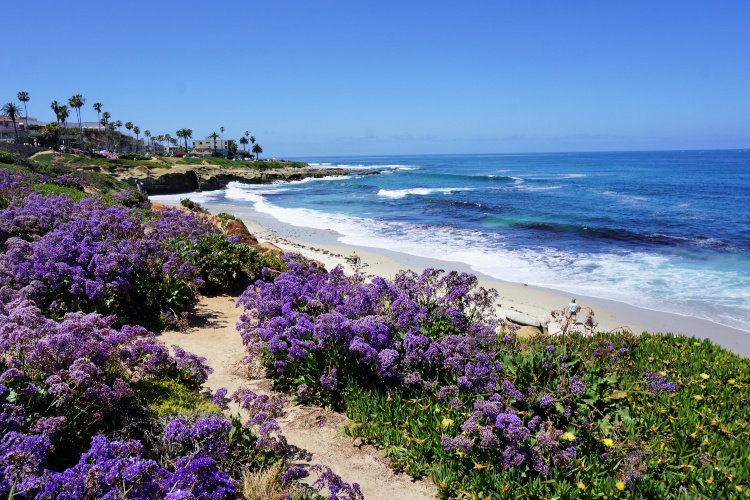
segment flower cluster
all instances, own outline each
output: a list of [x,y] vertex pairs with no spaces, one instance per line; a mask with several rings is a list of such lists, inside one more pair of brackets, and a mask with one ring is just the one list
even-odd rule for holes
[[124,312],[133,318],[156,317],[162,311],[183,311],[195,301],[195,292],[202,283],[199,271],[182,257],[174,244],[174,240],[193,241],[218,230],[192,214],[176,210],[165,210],[146,217],[136,209],[117,205],[109,206],[95,198],[85,198],[76,203],[64,195],[45,196],[27,190],[23,182],[29,179],[3,172],[0,190],[12,196],[9,205],[0,211],[0,297],[6,303],[18,297],[30,299],[57,317],[62,317],[66,312],[79,310],[105,313]]
[[[425,394],[438,403],[438,411],[445,411],[440,439],[443,451],[458,457],[469,457],[476,462],[493,462],[505,469],[517,468],[546,478],[556,470],[571,470],[584,445],[600,448],[593,422],[598,412],[589,402],[601,400],[616,387],[616,377],[599,378],[610,366],[619,367],[628,358],[628,348],[606,341],[591,363],[608,358],[597,370],[583,371],[583,361],[560,344],[521,345],[494,315],[494,294],[477,286],[477,278],[467,274],[428,269],[419,274],[403,270],[391,281],[377,277],[366,283],[361,276],[346,276],[339,267],[327,272],[314,263],[286,255],[287,269],[272,282],[258,282],[244,293],[238,302],[245,310],[238,327],[250,357],[263,353],[280,383],[285,385],[301,399],[337,405],[348,385],[384,387],[413,394]],[[589,429],[579,437],[566,430],[574,427]]]

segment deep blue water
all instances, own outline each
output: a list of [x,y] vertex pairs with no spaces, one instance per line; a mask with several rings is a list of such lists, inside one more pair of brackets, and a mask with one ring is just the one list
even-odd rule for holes
[[634,305],[704,318],[750,331],[750,151],[720,151],[461,155],[311,158],[303,159],[321,165],[348,165],[382,169],[382,174],[264,186],[231,185],[225,192],[213,194],[225,202],[250,205],[287,223],[337,230],[346,244],[388,248],[417,255],[465,262],[478,271],[503,279],[623,301]]

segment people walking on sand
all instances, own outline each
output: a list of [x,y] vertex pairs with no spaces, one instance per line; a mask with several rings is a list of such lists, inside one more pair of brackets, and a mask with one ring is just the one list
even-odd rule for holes
[[580,308],[576,303],[576,299],[572,298],[570,303],[568,305],[568,314],[571,319],[576,320],[577,316],[577,313]]

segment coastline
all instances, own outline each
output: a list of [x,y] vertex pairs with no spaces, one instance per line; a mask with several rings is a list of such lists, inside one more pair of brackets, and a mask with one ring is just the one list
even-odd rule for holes
[[[322,262],[328,270],[340,264],[347,273],[359,272],[368,277],[376,276],[393,277],[402,269],[410,269],[418,272],[427,267],[471,273],[477,276],[481,287],[496,289],[499,293],[497,304],[500,311],[513,310],[539,318],[548,317],[551,311],[563,309],[573,296],[583,308],[590,307],[595,313],[599,331],[615,331],[627,328],[637,335],[643,332],[680,334],[701,339],[707,339],[731,351],[744,356],[750,356],[750,333],[697,318],[642,308],[611,300],[581,295],[573,295],[563,290],[541,287],[506,281],[476,272],[465,263],[413,256],[396,250],[346,245],[338,241],[339,234],[331,230],[322,230],[285,224],[267,215],[228,204],[206,204],[212,213],[220,211],[230,213],[243,220],[249,230],[261,242],[271,242],[283,250],[297,252],[307,257]],[[362,265],[355,269],[346,259],[355,249],[362,260]],[[553,321],[550,325],[550,334],[560,333]],[[158,200],[167,204],[171,202]]]

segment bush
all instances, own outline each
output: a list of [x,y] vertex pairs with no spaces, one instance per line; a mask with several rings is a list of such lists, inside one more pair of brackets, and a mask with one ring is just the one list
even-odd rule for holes
[[206,292],[213,293],[242,286],[246,286],[250,278],[259,273],[259,253],[257,249],[241,244],[231,242],[227,237],[221,234],[208,234],[193,242],[182,242],[179,246],[182,257],[200,271],[200,277],[204,282]]
[[204,213],[209,213],[201,205],[191,200],[186,198],[181,200],[180,203],[181,205],[191,211],[195,212]]

